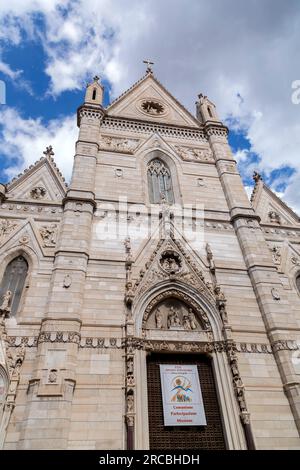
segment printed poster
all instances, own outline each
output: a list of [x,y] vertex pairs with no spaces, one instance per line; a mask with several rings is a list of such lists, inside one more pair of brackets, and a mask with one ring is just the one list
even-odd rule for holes
[[206,420],[199,378],[198,370],[196,365],[179,365],[175,364],[167,365],[160,365],[161,384],[164,418],[164,426],[192,426],[207,425]]

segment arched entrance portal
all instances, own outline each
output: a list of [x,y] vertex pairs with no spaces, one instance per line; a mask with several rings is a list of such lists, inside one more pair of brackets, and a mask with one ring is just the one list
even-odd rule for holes
[[[203,354],[168,354],[154,353],[147,356],[147,378],[148,400],[149,424],[149,443],[150,449],[160,449],[164,450],[173,449],[194,449],[205,450],[203,449],[223,450],[226,448],[219,404],[215,384],[211,359],[207,356]],[[199,376],[200,383],[206,420],[206,425],[200,426],[165,426],[164,422],[162,396],[162,386],[160,376],[160,364],[173,365],[196,365]]]
[[[204,449],[243,449],[247,448],[239,414],[239,409],[233,388],[231,367],[229,363],[228,353],[232,341],[224,335],[224,326],[220,315],[213,304],[203,294],[196,291],[193,287],[182,284],[177,281],[175,285],[170,283],[158,286],[147,292],[134,303],[132,311],[135,327],[135,338],[126,340],[136,345],[134,351],[134,379],[130,379],[130,383],[134,383],[135,411],[134,445],[136,449],[154,448],[159,449],[193,448]],[[183,364],[197,367],[200,386],[207,422],[206,426],[179,425],[170,427],[164,423],[160,369],[161,364]],[[130,360],[131,350],[126,360]]]

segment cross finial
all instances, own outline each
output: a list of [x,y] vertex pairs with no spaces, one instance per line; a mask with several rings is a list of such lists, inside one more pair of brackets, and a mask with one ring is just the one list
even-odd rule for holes
[[148,73],[152,73],[152,67],[150,66],[154,65],[154,62],[151,62],[148,58],[147,60],[143,60],[143,64],[144,62],[147,66],[146,72]]
[[54,154],[52,146],[51,145],[45,148],[47,149],[42,153],[47,157],[52,157]]
[[94,82],[98,82],[100,79],[101,78],[97,75],[96,74],[93,78]]
[[262,180],[262,178],[260,174],[258,172],[254,171],[253,175],[253,179],[255,182],[256,183],[261,180]]

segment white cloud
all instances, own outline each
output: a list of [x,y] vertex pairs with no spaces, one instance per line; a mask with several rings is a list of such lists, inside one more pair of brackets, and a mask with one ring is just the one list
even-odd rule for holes
[[7,157],[12,164],[6,171],[8,178],[11,178],[36,161],[42,156],[46,146],[52,145],[55,153],[55,161],[62,172],[66,179],[70,179],[75,149],[75,144],[78,134],[75,117],[71,116],[65,118],[49,121],[46,126],[40,119],[24,119],[16,110],[12,109],[0,110],[0,119],[2,122],[2,130],[0,136],[0,145],[2,150],[2,154]]
[[[55,95],[69,89],[82,89],[86,79],[96,73],[104,75],[110,80],[114,97],[122,92],[144,73],[142,60],[150,56],[156,63],[154,69],[158,77],[176,97],[192,111],[197,94],[201,91],[208,95],[217,105],[220,116],[230,120],[232,128],[243,130],[251,145],[250,152],[255,152],[262,158],[258,170],[268,173],[285,165],[291,166],[297,170],[284,194],[285,200],[299,211],[298,186],[295,182],[300,180],[300,106],[292,103],[292,82],[300,78],[300,72],[297,60],[300,36],[300,12],[298,0],[271,0],[243,2],[236,0],[189,0],[188,4],[182,0],[92,0],[63,1],[59,0],[12,0],[0,6],[0,37],[5,33],[6,40],[17,44],[21,39],[21,30],[31,37],[39,37],[47,57],[45,69],[50,78],[50,92]],[[33,14],[39,12],[45,18],[45,31],[36,30]],[[245,154],[239,154],[238,158],[247,159]]]

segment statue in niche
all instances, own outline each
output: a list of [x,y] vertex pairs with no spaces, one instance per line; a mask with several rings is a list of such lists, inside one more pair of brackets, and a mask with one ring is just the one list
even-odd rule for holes
[[194,330],[197,329],[197,322],[196,324],[195,314],[194,314],[192,309],[190,308],[189,307],[188,316],[188,317],[190,329]]
[[7,290],[3,296],[2,299],[2,303],[0,307],[0,311],[3,312],[9,313],[10,312],[10,308],[12,297],[12,292],[9,290]]
[[177,309],[176,309],[172,306],[171,306],[169,311],[167,323],[168,329],[182,326],[181,324],[181,320]]
[[134,398],[132,394],[128,394],[127,397],[127,411],[128,413],[132,413],[134,410]]
[[158,308],[155,314],[156,328],[161,329],[163,328],[163,322],[162,324],[163,316],[159,308]]
[[190,330],[190,323],[188,314],[184,314],[183,317],[183,326],[185,330]]

